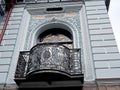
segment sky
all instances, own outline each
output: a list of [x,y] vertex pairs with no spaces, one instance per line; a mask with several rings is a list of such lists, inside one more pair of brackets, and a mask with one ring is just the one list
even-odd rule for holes
[[114,33],[116,41],[118,46],[119,51],[120,53],[120,0],[111,0],[109,8],[109,12],[108,13],[111,23]]

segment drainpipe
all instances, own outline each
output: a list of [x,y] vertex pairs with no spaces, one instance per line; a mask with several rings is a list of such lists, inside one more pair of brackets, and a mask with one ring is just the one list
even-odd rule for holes
[[3,39],[3,37],[5,33],[5,31],[7,27],[10,16],[12,12],[14,1],[15,0],[11,0],[10,2],[9,11],[8,12],[5,20],[4,23],[2,30],[0,34],[0,45]]

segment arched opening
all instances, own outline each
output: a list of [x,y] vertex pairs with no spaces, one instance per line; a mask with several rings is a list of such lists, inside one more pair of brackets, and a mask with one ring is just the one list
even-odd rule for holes
[[[78,32],[71,24],[53,19],[51,22],[45,23],[41,25],[40,25],[33,30],[32,30],[30,35],[29,36],[29,42],[27,45],[29,50],[31,51],[25,52],[20,52],[20,54],[16,71],[15,78],[16,78],[15,81],[19,84],[26,82],[28,83],[32,81],[33,82],[43,82],[47,83],[48,88],[51,87],[58,87],[58,86],[63,87],[61,86],[67,87],[73,85],[73,87],[79,87],[81,82],[82,84],[83,82],[83,77],[81,65],[81,49],[77,47],[77,44],[75,43],[79,42],[79,38],[77,38]],[[46,87],[46,85],[44,86],[40,84],[39,83],[40,88],[43,87],[43,88]],[[60,83],[57,85],[56,82]],[[20,79],[23,78],[24,78],[24,80]],[[72,83],[70,82],[74,82],[75,84]],[[23,67],[21,70],[21,66]]]
[[58,28],[51,28],[53,29],[49,29],[40,34],[38,38],[38,42],[41,43],[55,43],[62,44],[69,48],[70,50],[72,48],[73,38],[71,34],[71,33],[64,29]]

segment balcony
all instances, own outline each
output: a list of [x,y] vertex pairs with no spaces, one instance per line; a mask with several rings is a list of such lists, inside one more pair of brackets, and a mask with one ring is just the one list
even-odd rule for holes
[[71,81],[77,80],[81,81],[83,78],[81,66],[81,60],[80,49],[70,49],[65,46],[65,45],[57,43],[41,43],[43,44],[38,44],[31,49],[30,51],[26,51],[20,52],[20,53],[16,69],[15,76],[15,80],[18,85],[19,85],[23,82],[29,82],[33,81],[36,82],[44,81],[48,82],[55,81],[66,81],[73,80]]

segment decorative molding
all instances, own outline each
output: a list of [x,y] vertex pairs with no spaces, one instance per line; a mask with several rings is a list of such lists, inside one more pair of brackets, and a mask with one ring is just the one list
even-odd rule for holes
[[[31,39],[32,41],[32,37],[33,35],[32,34],[36,31],[37,27],[39,30],[41,26],[42,27],[48,24],[53,24],[53,23],[57,25],[57,23],[65,24],[69,24],[68,25],[69,28],[70,26],[74,28],[74,31],[79,32],[77,33],[81,32],[80,29],[80,24],[79,13],[75,12],[73,13],[68,13],[54,14],[49,14],[45,15],[47,14],[43,15],[31,15],[29,26],[27,34],[26,41],[24,48],[26,50],[30,50],[31,46],[30,46],[32,42]],[[52,27],[55,28],[55,26]],[[62,27],[60,28],[65,28],[63,27]],[[72,32],[71,30],[70,32]]]

